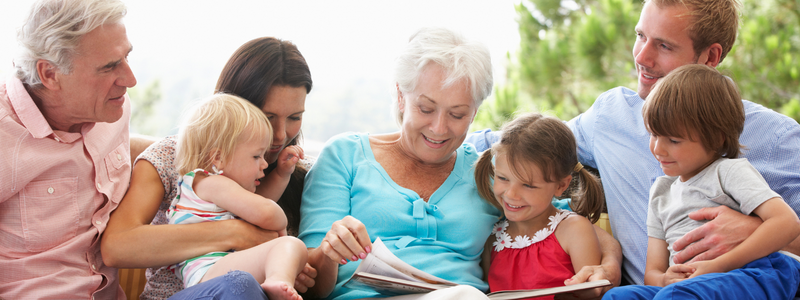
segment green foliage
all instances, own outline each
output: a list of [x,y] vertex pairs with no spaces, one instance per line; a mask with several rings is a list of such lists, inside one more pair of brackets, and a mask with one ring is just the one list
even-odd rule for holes
[[[515,57],[511,57],[507,83],[496,88],[495,99],[484,104],[475,122],[477,128],[497,128],[513,116],[515,111],[548,111],[563,119],[570,119],[586,110],[602,92],[619,85],[636,89],[636,76],[631,52],[635,38],[634,30],[642,7],[641,0],[525,0],[516,7],[521,41]],[[800,120],[800,0],[743,0],[742,23],[737,43],[718,69],[733,78],[739,86],[743,97]]]
[[138,85],[128,90],[128,94],[132,102],[131,126],[130,131],[139,134],[153,136],[163,136],[163,129],[167,126],[163,118],[158,118],[157,107],[162,100],[162,94],[161,85],[159,80],[154,80],[145,86]]
[[800,0],[767,0],[765,1],[744,1],[743,6],[743,21],[736,44],[731,52],[718,69],[728,74],[737,82],[743,97],[790,116],[796,120],[800,120],[800,66]]

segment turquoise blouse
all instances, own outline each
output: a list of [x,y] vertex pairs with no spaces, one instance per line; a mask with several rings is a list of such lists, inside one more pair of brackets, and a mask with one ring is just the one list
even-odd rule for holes
[[[309,247],[318,247],[334,222],[350,215],[361,221],[366,227],[372,241],[379,237],[396,256],[413,266],[434,275],[457,283],[471,285],[486,292],[488,286],[482,279],[482,271],[479,264],[484,243],[491,233],[492,225],[499,220],[500,212],[479,196],[475,185],[473,165],[479,157],[474,147],[467,143],[458,148],[454,169],[446,180],[426,202],[413,191],[396,184],[376,160],[371,149],[368,134],[346,133],[334,137],[328,142],[306,177],[301,208],[300,238]],[[337,284],[329,299],[352,299],[381,296],[369,291],[348,289],[342,286],[358,266],[360,260],[339,266]]]

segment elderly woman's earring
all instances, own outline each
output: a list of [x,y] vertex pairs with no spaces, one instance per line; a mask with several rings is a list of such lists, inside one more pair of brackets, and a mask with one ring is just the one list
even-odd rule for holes
[[216,166],[212,164],[212,170],[213,170],[215,175],[219,175],[223,174],[223,171],[218,169],[217,168]]

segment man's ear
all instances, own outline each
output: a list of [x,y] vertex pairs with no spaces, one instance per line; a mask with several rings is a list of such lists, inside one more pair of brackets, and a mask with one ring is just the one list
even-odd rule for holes
[[558,197],[562,196],[563,192],[568,188],[572,180],[572,175],[568,175],[559,181],[555,195],[556,196]]
[[36,64],[36,70],[42,83],[47,89],[52,90],[60,90],[60,83],[58,75],[59,74],[58,69],[54,64],[49,61],[43,59],[39,59]]
[[721,61],[722,51],[722,47],[719,43],[715,43],[711,45],[707,49],[702,52],[698,60],[698,63],[707,65],[713,68],[717,67]]

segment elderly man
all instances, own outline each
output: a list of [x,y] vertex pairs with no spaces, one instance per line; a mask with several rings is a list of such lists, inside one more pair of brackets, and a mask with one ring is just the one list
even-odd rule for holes
[[24,52],[14,60],[16,77],[0,83],[0,200],[0,299],[88,299],[124,299],[125,295],[118,283],[117,269],[105,266],[101,257],[99,240],[111,213],[124,195],[130,178],[129,128],[130,104],[125,91],[137,83],[126,58],[132,48],[121,20],[127,12],[125,6],[117,0],[56,0],[36,2],[18,36]]

